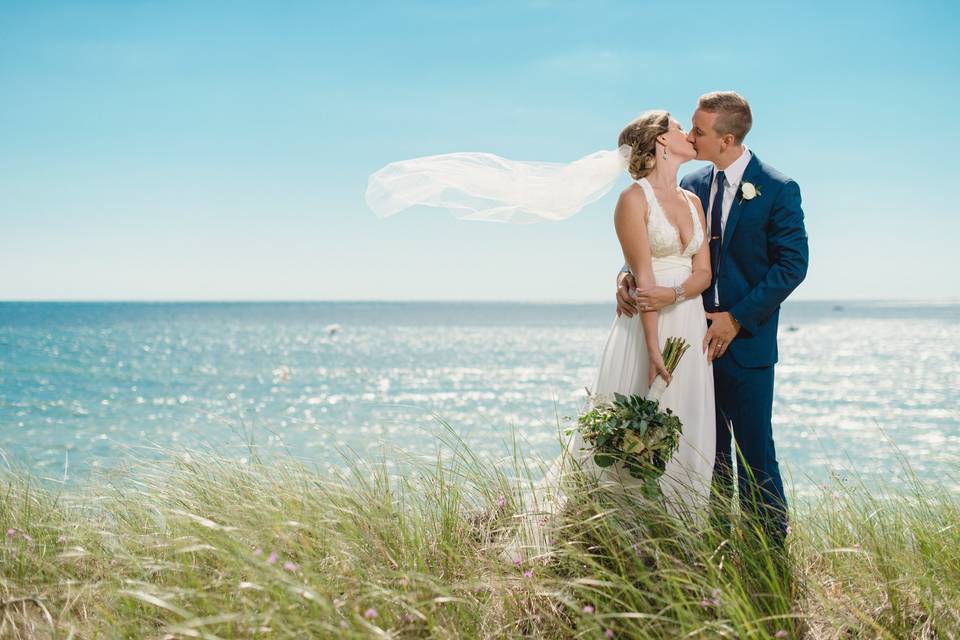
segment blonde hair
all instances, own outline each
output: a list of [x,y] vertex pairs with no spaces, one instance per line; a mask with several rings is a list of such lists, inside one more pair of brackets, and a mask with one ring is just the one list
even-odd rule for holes
[[629,173],[636,181],[650,173],[656,165],[656,138],[669,130],[671,115],[665,110],[648,110],[641,114],[627,125],[621,132],[618,139],[618,146],[626,144],[632,146],[628,169]]
[[741,144],[752,127],[752,114],[748,101],[734,91],[715,91],[703,95],[699,98],[698,107],[704,111],[717,114],[714,129],[719,135],[733,134],[737,144]]

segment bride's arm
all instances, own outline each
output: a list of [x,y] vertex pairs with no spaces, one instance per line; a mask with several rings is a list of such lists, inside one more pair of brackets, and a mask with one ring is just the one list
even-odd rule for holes
[[[615,227],[625,260],[636,278],[638,287],[647,288],[655,285],[647,227],[648,206],[642,190],[639,186],[631,186],[622,193],[617,204],[614,217]],[[662,366],[657,323],[658,311],[641,311],[641,319],[646,345],[656,372],[660,372]],[[669,381],[669,376],[664,369],[661,373]]]

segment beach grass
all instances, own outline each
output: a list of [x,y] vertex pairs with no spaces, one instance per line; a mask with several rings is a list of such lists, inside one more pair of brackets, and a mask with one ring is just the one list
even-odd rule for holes
[[0,521],[5,533],[0,552],[0,638],[890,638],[960,638],[960,496],[918,480],[894,488],[837,481],[820,487],[818,496],[793,506],[786,556],[777,552],[750,522],[734,520],[732,530],[680,522],[651,502],[610,495],[580,477],[551,535],[558,541],[550,555],[512,564],[500,556],[521,511],[531,466],[516,449],[500,460],[482,459],[455,437],[431,462],[408,460],[404,474],[392,474],[386,461],[345,455],[344,466],[319,472],[285,456],[262,460],[254,452],[244,465],[210,451],[169,451],[134,468],[105,476],[83,488],[62,489],[10,468],[0,478]]

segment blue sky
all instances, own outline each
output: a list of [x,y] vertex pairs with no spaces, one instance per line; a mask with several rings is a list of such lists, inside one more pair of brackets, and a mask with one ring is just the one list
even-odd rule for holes
[[735,89],[751,100],[755,123],[747,142],[761,158],[800,182],[811,245],[811,269],[796,298],[958,298],[956,270],[960,228],[952,155],[960,146],[960,52],[957,3],[583,2],[391,3],[142,1],[60,2],[3,0],[0,8],[0,299],[360,299],[609,300],[621,259],[610,217],[619,187],[569,221],[523,226],[461,221],[439,210],[419,209],[379,221],[363,204],[367,176],[391,160],[462,150],[488,151],[516,159],[569,161],[601,148],[613,148],[622,125],[647,108],[667,108],[686,125],[698,95],[712,89]]

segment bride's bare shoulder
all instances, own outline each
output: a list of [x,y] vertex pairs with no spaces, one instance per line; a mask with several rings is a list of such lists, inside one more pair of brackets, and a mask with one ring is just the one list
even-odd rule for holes
[[615,217],[620,218],[624,216],[629,216],[640,215],[642,220],[644,218],[647,210],[647,200],[643,189],[638,183],[632,183],[621,192],[615,211]]

